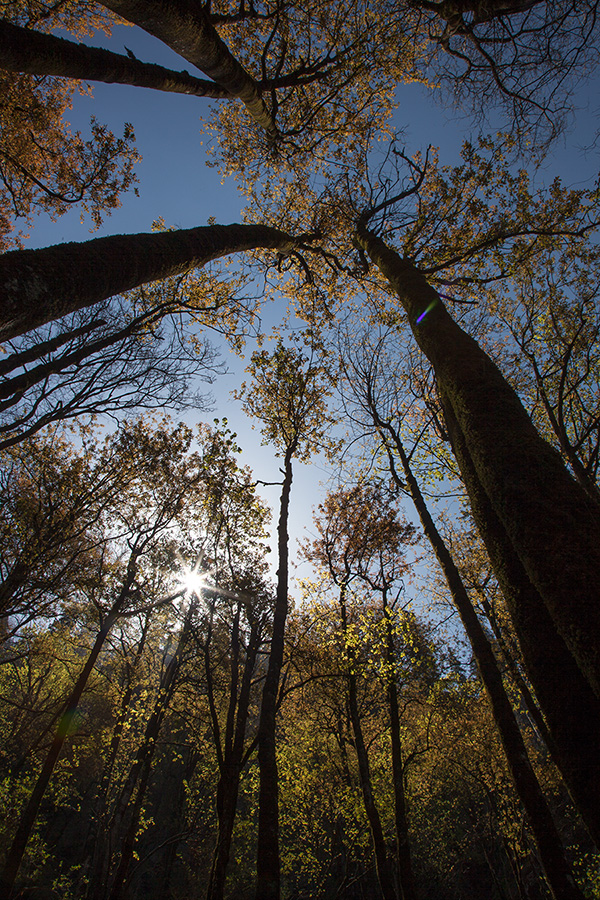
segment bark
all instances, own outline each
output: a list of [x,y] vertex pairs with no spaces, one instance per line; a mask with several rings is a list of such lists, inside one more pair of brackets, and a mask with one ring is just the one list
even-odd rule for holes
[[218,824],[217,839],[213,856],[206,896],[208,900],[223,900],[227,870],[229,859],[238,798],[240,773],[239,768],[232,766],[227,766],[219,780],[217,802]]
[[518,689],[531,721],[534,725],[555,764],[560,769],[560,756],[557,750],[555,743],[549,730],[540,707],[520,669],[518,661],[514,651],[508,645],[497,621],[491,610],[486,608],[487,604],[482,601],[482,606],[487,620],[493,633],[497,646],[512,681]]
[[105,641],[120,612],[135,578],[135,563],[130,563],[126,580],[115,602],[103,622],[87,660],[76,681],[61,716],[57,730],[31,795],[22,814],[11,846],[8,852],[4,869],[0,879],[0,896],[5,900],[9,900],[43,797],[68,734],[80,700]]
[[[354,653],[348,648],[348,670],[346,679],[348,688],[348,703],[358,765],[363,802],[369,825],[373,842],[378,880],[384,900],[398,900],[393,881],[390,863],[387,854],[382,825],[373,792],[368,756],[363,734],[358,704],[356,675],[354,669]],[[346,585],[342,584],[340,588],[340,606],[343,635],[347,636],[348,624],[345,598]]]
[[[134,319],[128,326],[104,336],[97,340],[84,343],[76,349],[61,356],[39,364],[13,377],[0,381],[0,412],[3,412],[18,403],[26,392],[34,386],[69,367],[78,365],[92,355],[108,348],[141,330],[139,320]],[[84,327],[72,333],[74,338],[94,329]],[[0,449],[7,445],[0,442]],[[50,341],[44,343],[49,345]]]
[[357,241],[389,281],[404,308],[417,343],[432,364],[438,385],[455,417],[478,478],[525,571],[546,606],[558,630],[594,691],[600,697],[600,605],[597,600],[600,590],[600,511],[567,471],[558,453],[540,437],[518,398],[490,358],[450,317],[440,298],[413,264],[385,245],[383,241],[359,223]]
[[575,805],[596,845],[600,847],[600,704],[557,631],[539,595],[529,580],[513,548],[480,483],[462,437],[450,412],[446,412],[446,420],[469,495],[475,520],[481,533],[508,607],[517,634],[526,671],[546,720],[553,744],[554,758]]
[[115,872],[108,900],[119,900],[123,896],[130,864],[133,857],[140,816],[143,806],[151,771],[152,763],[161,727],[174,691],[184,649],[190,630],[190,623],[194,608],[193,603],[187,614],[175,653],[169,662],[162,677],[155,705],[145,730],[144,737],[121,793],[111,826],[111,832],[117,837],[123,822],[127,820],[127,825],[122,839],[120,859]]
[[109,854],[106,840],[109,818],[107,800],[113,772],[136,683],[135,674],[144,649],[150,622],[150,614],[145,621],[132,664],[128,669],[128,683],[121,702],[120,712],[111,739],[107,761],[105,765],[97,797],[95,818],[96,823],[87,896],[87,900],[102,900],[109,861]]
[[288,526],[290,497],[293,475],[292,461],[296,446],[295,442],[286,449],[283,468],[284,476],[280,504],[278,527],[278,566],[276,596],[269,661],[263,690],[258,731],[258,755],[260,780],[259,793],[256,900],[279,900],[280,893],[278,774],[276,756],[276,738],[275,734],[277,703],[280,675],[283,662],[285,628],[288,606],[288,572],[289,542]]
[[17,250],[6,253],[0,259],[0,341],[4,341],[65,315],[92,305],[124,291],[181,273],[232,253],[259,248],[269,248],[287,252],[296,243],[289,235],[268,226],[231,224],[207,226],[179,231],[110,236],[81,243],[65,243],[37,250]]
[[[397,684],[394,674],[389,679],[387,690],[390,725],[392,760],[392,771],[394,787],[394,799],[398,871],[402,900],[416,900],[416,891],[412,864],[404,783],[404,773]],[[386,661],[390,672],[395,672],[395,663],[396,657],[390,613],[384,593],[383,599],[386,628]]]
[[124,84],[215,99],[232,99],[227,90],[214,83],[195,78],[186,71],[178,72],[103,49],[91,47],[51,35],[18,26],[5,21],[0,21],[0,67],[6,70],[37,75],[57,76],[90,81]]
[[518,795],[522,803],[538,849],[541,865],[553,896],[558,900],[569,898],[583,900],[583,896],[575,884],[565,856],[564,849],[549,808],[532,766],[513,710],[503,685],[501,674],[490,643],[475,612],[459,572],[430,514],[399,437],[395,432],[395,445],[401,460],[406,481],[425,533],[432,546],[450,589],[452,598],[468,637],[502,743],[511,775]]
[[272,138],[276,137],[277,129],[272,116],[262,98],[259,85],[231,53],[218,34],[201,5],[195,0],[105,0],[103,5],[157,37],[213,80],[231,95],[241,100],[256,123]]
[[236,701],[237,660],[239,644],[239,634],[235,633],[235,645],[233,655],[236,662],[236,672],[232,680],[232,689],[229,708],[224,751],[222,757],[217,795],[218,832],[207,890],[207,900],[223,900],[225,883],[237,806],[240,776],[244,762],[244,748],[246,729],[249,711],[252,681],[260,640],[260,631],[258,622],[252,624],[250,638],[247,650],[234,725],[234,716]]

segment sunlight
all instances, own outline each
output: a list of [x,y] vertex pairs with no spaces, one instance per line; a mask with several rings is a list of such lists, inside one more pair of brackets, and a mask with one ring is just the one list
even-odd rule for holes
[[181,584],[184,589],[186,594],[195,594],[199,597],[206,583],[206,573],[200,573],[195,569],[186,569],[183,574],[181,580]]

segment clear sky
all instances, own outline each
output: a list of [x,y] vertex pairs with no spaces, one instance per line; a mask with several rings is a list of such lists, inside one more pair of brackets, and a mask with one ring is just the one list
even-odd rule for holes
[[[139,198],[131,193],[123,198],[122,207],[107,218],[101,230],[90,236],[89,221],[81,225],[76,209],[54,223],[40,216],[25,246],[34,247],[116,233],[149,231],[153,220],[162,215],[167,225],[184,228],[202,225],[213,215],[219,223],[240,222],[242,201],[232,180],[222,185],[217,169],[206,167],[208,136],[202,133],[202,116],[207,114],[210,100],[119,85],[93,84],[93,98],[76,97],[69,121],[86,135],[91,114],[119,135],[126,120],[133,124],[142,161],[137,169]],[[456,163],[462,141],[469,135],[466,121],[435,104],[431,90],[415,84],[400,87],[395,125],[406,130],[406,147],[411,153],[430,144],[441,145],[441,162]],[[559,173],[568,185],[590,180],[598,170],[598,148],[585,151],[592,143],[598,122],[598,82],[590,84],[587,96],[581,97],[575,130],[556,145],[544,168],[550,178]],[[257,478],[269,481],[277,480],[277,464],[268,448],[261,448],[258,433],[253,433],[229,393],[242,379],[243,363],[234,358],[228,361],[231,373],[220,377],[214,387],[215,411],[202,418],[226,417],[239,435],[244,452],[241,460],[251,466]],[[110,39],[101,34],[89,42],[122,53],[129,47],[140,60],[158,63],[178,70],[194,68],[155,38],[136,28],[116,27]],[[316,469],[298,465],[292,501],[292,532],[296,540],[322,492],[318,482],[327,477],[327,471],[317,465]],[[278,489],[272,488],[262,492],[273,508],[277,508]],[[273,307],[267,314],[276,321],[279,312]]]

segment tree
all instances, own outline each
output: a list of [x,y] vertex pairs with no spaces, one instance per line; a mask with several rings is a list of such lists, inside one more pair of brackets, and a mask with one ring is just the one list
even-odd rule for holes
[[[118,497],[111,510],[112,515],[105,524],[109,536],[106,549],[98,562],[103,576],[91,589],[89,600],[98,617],[98,628],[93,645],[65,703],[55,735],[38,776],[35,786],[18,823],[2,876],[3,889],[7,896],[11,895],[23,855],[43,797],[56,763],[69,732],[69,725],[108,636],[118,619],[171,601],[182,595],[184,589],[180,587],[165,597],[156,597],[152,568],[153,556],[160,556],[159,547],[167,536],[171,547],[177,524],[183,529],[194,521],[202,496],[204,461],[200,453],[188,453],[192,434],[184,425],[170,431],[164,428],[152,433],[140,423],[135,424],[112,440],[122,442],[135,466],[135,475],[130,474],[126,492]],[[112,543],[112,553],[107,552]]]
[[155,703],[146,725],[143,738],[119,795],[110,825],[111,836],[121,836],[119,859],[112,877],[108,894],[111,900],[119,900],[125,891],[130,864],[134,855],[137,831],[148,784],[153,760],[161,727],[175,689],[185,649],[190,635],[191,625],[196,605],[193,599],[185,615],[175,650],[166,664],[162,673]]
[[[509,607],[550,735],[562,731],[563,751],[585,807],[583,742],[597,716],[600,672],[596,605],[600,513],[594,493],[597,417],[592,376],[597,328],[587,313],[554,307],[549,326],[531,303],[522,331],[513,316],[510,323],[529,358],[546,419],[541,429],[560,445],[563,462],[536,432],[492,358],[505,362],[504,347],[490,357],[491,321],[485,317],[495,283],[543,264],[548,268],[597,228],[597,192],[566,191],[556,181],[544,196],[530,187],[527,172],[510,173],[503,157],[520,150],[532,161],[527,142],[556,132],[564,94],[595,54],[596,4],[529,0],[492,3],[415,0],[399,4],[289,2],[198,5],[191,0],[111,0],[110,5],[201,67],[214,81],[212,91],[241,99],[246,108],[221,103],[213,121],[222,142],[217,154],[223,173],[236,173],[254,200],[248,217],[265,225],[222,226],[158,235],[139,235],[4,255],[0,327],[2,341],[81,311],[123,291],[178,273],[240,249],[270,249],[314,340],[325,341],[332,318],[355,299],[367,321],[403,328],[406,319],[435,371],[436,388],[424,362],[411,384],[428,379],[430,412],[453,445],[476,517]],[[83,615],[97,636],[124,582],[126,535],[146,526],[142,512],[158,508],[153,489],[176,484],[168,453],[152,452],[143,487],[124,441],[126,521],[118,519],[118,504],[97,502],[83,489],[100,471],[86,458],[70,470],[58,452],[35,464],[17,444],[5,453],[6,606],[51,627],[53,603],[64,615]],[[431,680],[407,713],[424,747],[441,734],[436,761],[419,771],[446,780],[426,809],[448,823],[440,856],[450,867],[462,857],[459,831],[468,820],[474,836],[487,809],[490,823],[478,860],[497,851],[507,834],[515,845],[501,857],[515,862],[515,882],[506,882],[491,861],[487,878],[453,879],[456,893],[525,895],[519,867],[530,854],[519,845],[516,809],[478,683],[456,659],[443,676]],[[288,515],[294,451],[324,442],[323,380],[315,390],[304,375],[319,367],[279,345],[275,354],[257,354],[252,367],[258,386],[245,393],[283,457],[275,617],[259,727],[259,898],[279,897],[278,774],[284,767],[288,786],[298,752],[277,769],[276,712],[281,697],[287,596]],[[222,816],[215,857],[222,884],[235,798],[226,762],[237,768],[234,682],[246,683],[254,648],[239,649],[254,630],[240,598],[240,573],[220,560],[219,581],[209,603],[195,644],[204,654],[204,674],[173,689],[186,753],[193,730],[207,759],[207,726],[223,739],[198,779],[193,802],[205,848],[218,832],[207,811],[213,783],[222,778]],[[92,215],[101,215],[122,189],[125,149],[100,129],[89,146],[72,148],[55,118],[73,86],[22,73],[6,110],[8,135],[27,165],[10,150],[8,190],[24,196],[23,211],[41,202],[54,215],[72,202],[88,202]],[[487,153],[467,146],[463,164],[449,171],[389,144],[389,157],[410,167],[408,183],[374,172],[364,151],[385,134],[394,91],[405,78],[437,79],[447,75],[463,98],[473,91],[486,104],[498,98],[511,113],[512,141]],[[93,316],[51,328],[38,342],[15,345],[5,387],[7,412],[30,391],[42,390],[98,353],[117,352],[128,322],[102,337],[96,327]],[[363,815],[353,807],[352,815],[323,815],[333,851],[339,877],[319,881],[352,897],[354,874],[373,892]],[[86,30],[98,14],[87,0],[6,0],[10,21],[28,31],[29,48],[55,27]],[[159,809],[150,780],[162,762],[151,746],[168,718],[158,706],[140,745],[145,754],[128,811],[122,885],[144,808]],[[143,616],[163,594],[154,587],[174,576],[177,542],[164,541],[131,589],[128,608]],[[371,754],[373,794],[393,761],[381,751],[384,680],[392,712],[392,683],[377,677],[362,687],[374,703]],[[341,785],[348,789],[357,775],[348,754],[349,724],[345,718],[332,728]],[[158,326],[162,305],[136,298],[124,311],[143,321],[140,342]],[[244,846],[252,845],[244,801],[254,797],[254,769],[240,778],[238,824]],[[125,65],[130,78],[150,77],[147,67],[102,56],[101,72]],[[296,434],[293,404],[309,397],[310,429]],[[454,750],[457,736],[471,729],[486,752]],[[190,853],[198,871],[209,871],[208,853],[197,843]],[[48,126],[48,144],[28,123],[37,113]],[[196,763],[173,764],[181,797],[184,776]],[[403,762],[417,767],[427,754],[410,747]],[[533,383],[519,370],[514,381],[531,398]],[[227,678],[212,661],[221,650],[230,664]],[[189,525],[181,495],[172,521]],[[568,721],[572,721],[577,752],[567,752]],[[532,343],[543,329],[548,337],[542,356]],[[300,745],[312,750],[305,726],[299,725]],[[542,840],[547,868],[560,867]],[[151,70],[160,81],[191,82]],[[365,624],[375,624],[365,591]],[[171,852],[182,834],[164,836]],[[209,503],[201,488],[203,529]],[[154,790],[170,782],[161,768]],[[447,313],[444,304],[452,304],[463,328]],[[287,276],[298,265],[304,284]],[[60,65],[75,64],[72,46]],[[449,728],[434,728],[438,710]],[[106,184],[95,169],[112,169]],[[99,57],[81,50],[86,66]],[[384,629],[388,663],[394,652]],[[440,895],[449,881],[433,879]],[[123,531],[115,537],[109,512]],[[318,761],[325,742],[308,755]]]
[[507,115],[517,141],[532,137],[547,146],[564,128],[572,112],[570,100],[575,85],[588,74],[597,23],[597,3],[593,0],[581,3],[559,0],[517,0],[449,2],[445,0],[410,0],[409,5],[422,16],[419,26],[428,32],[433,45],[439,46],[426,57],[434,72],[449,88],[457,103],[467,100],[473,107],[479,121],[487,119],[490,109],[499,108]]
[[269,659],[263,689],[258,732],[258,747],[260,774],[259,819],[257,858],[257,900],[280,900],[280,882],[278,780],[276,754],[276,717],[280,676],[283,661],[285,626],[288,608],[288,570],[289,548],[288,521],[294,459],[308,459],[312,452],[327,445],[326,433],[330,422],[325,403],[328,392],[327,372],[296,348],[286,348],[280,339],[274,352],[260,351],[254,353],[248,370],[254,379],[250,385],[243,385],[239,395],[247,412],[263,423],[262,432],[266,442],[272,442],[283,457],[283,477],[277,533],[278,537],[278,560],[277,581]]
[[0,260],[0,282],[3,288],[0,303],[0,339],[7,340],[67,314],[92,305],[131,288],[189,270],[231,253],[256,248],[274,248],[285,254],[297,243],[295,239],[269,226],[251,225],[213,225],[175,232],[114,236],[77,244],[61,244],[41,250],[19,250],[5,254]]
[[0,449],[10,448],[50,424],[105,413],[116,417],[131,409],[168,407],[174,409],[190,407],[201,409],[205,403],[202,396],[190,390],[190,384],[196,378],[211,382],[218,368],[215,351],[200,338],[188,339],[181,318],[165,313],[161,316],[131,316],[131,304],[124,297],[109,303],[98,304],[92,313],[82,311],[4,345],[7,353],[0,365]]
[[91,81],[126,84],[214,99],[226,99],[230,96],[226,90],[213,83],[196,78],[185,71],[176,72],[154,64],[143,63],[135,58],[92,47],[2,21],[0,25],[0,61],[4,70],[39,76],[54,76]]
[[108,211],[120,206],[120,195],[135,183],[134,166],[140,157],[134,147],[134,134],[130,125],[125,125],[122,138],[117,138],[107,127],[92,119],[91,138],[85,141],[80,133],[70,134],[61,118],[70,104],[70,89],[67,82],[56,81],[52,84],[29,75],[12,76],[2,72],[1,80],[4,99],[0,113],[2,136],[0,148],[0,249],[5,250],[22,243],[20,234],[11,237],[14,217],[20,217],[31,226],[35,212],[44,211],[54,219],[76,204],[89,214],[95,227],[99,227]]
[[598,324],[596,299],[598,272],[597,248],[587,239],[558,256],[548,251],[534,264],[524,264],[515,280],[516,302],[511,303],[507,297],[501,297],[495,312],[507,322],[516,346],[514,365],[516,381],[527,379],[530,384],[527,399],[537,425],[547,439],[556,445],[573,474],[594,502],[598,502],[600,495],[598,487],[599,427],[597,378]]
[[[523,804],[538,848],[543,870],[554,897],[567,897],[580,895],[567,862],[559,834],[530,760],[511,704],[503,685],[501,673],[491,645],[477,616],[457,567],[429,510],[418,482],[414,475],[399,431],[400,423],[395,422],[381,409],[380,360],[377,354],[372,358],[369,354],[361,359],[356,357],[347,363],[354,376],[353,390],[358,402],[370,418],[388,456],[392,478],[398,490],[406,490],[415,506],[425,534],[432,546],[473,651],[479,673],[485,688],[517,793]],[[399,459],[402,477],[395,469]]]
[[262,98],[259,86],[228,49],[217,33],[203,9],[189,0],[177,0],[167,3],[160,1],[141,4],[131,0],[111,0],[104,5],[158,37],[191,62],[234,97],[238,97],[243,102],[253,119],[273,138],[276,134],[276,126]]
[[407,568],[403,553],[413,540],[414,530],[408,523],[399,519],[392,503],[374,485],[359,485],[330,495],[319,509],[320,517],[315,521],[320,538],[305,549],[307,556],[325,569],[338,587],[343,634],[347,649],[347,677],[350,714],[354,736],[364,802],[374,844],[378,877],[384,899],[391,900],[397,896],[386,850],[380,815],[374,799],[368,756],[359,713],[357,690],[357,656],[350,636],[347,596],[351,582],[357,578],[365,582],[371,590],[381,592],[384,629],[384,666],[391,740],[396,826],[396,846],[400,888],[403,900],[412,900],[415,896],[405,799],[396,666],[396,652],[389,593]]
[[[469,494],[473,489],[466,475],[467,468],[475,474],[532,584],[538,590],[556,626],[593,689],[600,694],[600,648],[589,630],[597,615],[590,600],[596,578],[597,530],[600,526],[598,510],[591,508],[584,492],[571,478],[557,453],[539,436],[517,397],[489,357],[449,315],[438,292],[429,283],[417,265],[387,245],[368,225],[368,213],[357,224],[356,241],[388,280],[403,307],[416,342],[433,366],[448,428]],[[565,533],[573,535],[573,542],[564,543]],[[548,484],[552,483],[552,497],[548,495]]]
[[[95,226],[99,227],[105,214],[120,205],[120,194],[136,183],[133,167],[140,158],[133,146],[134,137],[131,125],[125,125],[123,138],[117,139],[112,132],[92,119],[92,138],[86,142],[78,132],[72,135],[62,116],[70,106],[75,83],[64,79],[51,80],[22,73],[16,77],[5,71],[3,75],[2,138],[0,154],[0,246],[2,250],[21,245],[21,232],[10,238],[13,217],[21,217],[31,226],[35,212],[45,211],[54,219],[76,204],[89,213]],[[54,5],[34,0],[9,0],[3,7],[3,29],[10,34],[11,44],[24,29],[39,28],[43,33],[57,27],[66,29],[80,37],[100,29],[109,34],[114,20],[113,14],[85,0],[68,0]]]
[[130,456],[122,440],[107,441],[103,446],[88,438],[78,453],[64,437],[56,434],[45,439],[34,439],[2,455],[1,506],[2,553],[0,575],[0,611],[5,620],[13,616],[15,630],[40,617],[59,615],[68,606],[79,589],[94,586],[97,569],[106,542],[105,523],[134,474]]
[[203,553],[210,557],[213,586],[206,585],[202,590],[205,608],[196,637],[203,662],[211,727],[219,774],[216,793],[217,833],[211,867],[206,889],[207,900],[223,900],[237,807],[241,776],[257,744],[256,730],[252,728],[253,711],[257,702],[257,673],[260,651],[270,624],[271,590],[266,580],[265,556],[268,549],[264,543],[268,513],[256,495],[250,471],[234,463],[231,452],[236,450],[235,437],[225,430],[221,439],[229,454],[215,455],[215,463],[207,475],[207,504],[210,527]]
[[[375,345],[366,335],[363,342],[347,344],[344,353],[348,393],[357,411],[357,428],[375,432],[380,449],[389,460],[390,471],[397,488],[411,497],[442,571],[472,647],[486,689],[498,707],[494,717],[501,733],[507,728],[506,737],[502,739],[507,753],[512,756],[514,741],[519,744],[518,727],[502,685],[497,664],[488,638],[479,622],[459,569],[429,509],[413,468],[413,462],[425,429],[417,417],[419,435],[409,452],[402,434],[415,416],[403,394],[402,384],[394,370],[395,342],[388,331]],[[510,610],[517,627],[523,659],[546,719],[541,716],[525,685],[525,700],[533,703],[533,714],[540,723],[541,733],[546,736],[552,756],[594,841],[598,843],[598,780],[593,748],[600,739],[598,702],[550,621],[539,599],[530,591],[521,593],[517,609],[511,602]],[[519,769],[527,754],[517,753],[508,764],[511,769]],[[534,773],[528,772],[523,786],[533,778],[533,792],[539,794]],[[560,857],[560,849],[549,849],[550,860]],[[540,637],[543,632],[544,638],[542,651]],[[535,815],[535,803],[530,814]]]

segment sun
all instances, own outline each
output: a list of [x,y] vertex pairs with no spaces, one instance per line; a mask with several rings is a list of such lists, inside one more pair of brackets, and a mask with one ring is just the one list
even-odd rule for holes
[[206,579],[205,575],[200,573],[194,569],[186,569],[181,579],[181,583],[185,593],[200,595],[206,583]]

